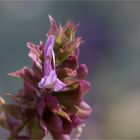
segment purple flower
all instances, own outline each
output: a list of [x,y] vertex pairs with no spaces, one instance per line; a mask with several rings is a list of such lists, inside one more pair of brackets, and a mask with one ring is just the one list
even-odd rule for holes
[[[58,91],[62,89],[65,85],[65,84],[58,79],[57,76],[55,69],[55,55],[53,50],[54,46],[55,38],[53,35],[50,35],[47,40],[45,44],[44,53],[44,76],[41,80],[38,85],[40,89],[41,87],[42,89],[46,88],[50,89],[52,88],[55,90],[53,91]],[[52,65],[53,63],[53,67]]]
[[[9,93],[8,95],[14,99],[15,103],[10,104],[8,103],[0,97],[0,126],[9,130],[10,134],[9,139],[42,139],[49,132],[52,136],[54,140],[67,140],[78,139],[81,135],[82,131],[82,125],[85,119],[89,117],[92,112],[91,107],[84,101],[84,97],[91,88],[91,86],[89,82],[85,80],[88,73],[88,70],[85,64],[78,64],[79,49],[79,45],[83,42],[81,37],[76,37],[75,34],[78,25],[74,25],[73,21],[68,21],[66,25],[63,28],[59,23],[59,27],[53,18],[54,17],[49,16],[50,21],[51,25],[49,32],[47,32],[47,40],[45,46],[41,40],[39,46],[32,43],[27,43],[27,46],[30,50],[28,55],[32,60],[32,69],[25,67],[19,70],[9,74],[10,76],[17,77],[22,79],[24,84],[22,88],[15,94],[13,95]],[[71,138],[71,134],[74,128],[78,128],[75,136]]]

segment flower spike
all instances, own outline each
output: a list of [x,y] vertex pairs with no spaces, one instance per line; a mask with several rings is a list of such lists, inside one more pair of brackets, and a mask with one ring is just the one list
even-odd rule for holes
[[17,93],[13,95],[9,93],[8,95],[14,100],[14,103],[12,104],[7,103],[4,99],[0,97],[0,126],[10,131],[10,135],[9,139],[16,139],[14,140],[23,139],[31,140],[34,139],[40,139],[40,140],[50,132],[54,140],[73,140],[72,133],[73,129],[77,129],[74,139],[79,139],[82,133],[83,124],[85,119],[89,117],[92,112],[91,108],[84,100],[84,96],[90,91],[91,87],[90,83],[87,81],[85,79],[88,73],[88,70],[85,64],[78,64],[79,48],[80,44],[83,42],[82,37],[76,37],[76,33],[77,27],[72,21],[68,21],[64,27],[59,24],[57,25],[53,17],[49,15],[50,27],[45,44],[41,41],[38,45],[31,43],[26,43],[29,50],[28,56],[32,59],[32,69],[25,67],[15,72],[9,73],[10,76],[19,78],[23,80],[24,85]]

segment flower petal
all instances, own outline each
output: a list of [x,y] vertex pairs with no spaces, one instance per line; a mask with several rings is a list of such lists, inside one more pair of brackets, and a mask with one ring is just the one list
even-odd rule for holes
[[57,79],[54,86],[54,91],[59,91],[63,89],[66,85],[57,78]]
[[51,61],[52,63],[53,51],[54,43],[55,39],[53,35],[49,36],[45,44],[44,51],[44,76],[48,76],[52,70],[52,65]]
[[49,75],[48,76],[44,76],[38,84],[39,88],[46,89],[44,88],[51,89],[49,88],[54,88],[55,83],[57,79],[55,71],[51,71]]
[[72,21],[68,21],[66,25],[65,26],[65,34],[69,39],[71,42],[73,40],[75,35],[74,24]]
[[85,79],[88,73],[88,70],[85,64],[81,64],[78,68],[77,70],[77,74],[76,78],[80,79],[78,80]]
[[65,106],[65,107],[69,109],[67,110],[70,110],[71,106],[78,105],[82,98],[82,96],[79,84],[77,83],[76,83],[72,85],[76,87],[75,88],[64,91],[55,92],[53,93],[55,97],[56,96],[60,103],[61,104]]
[[50,15],[49,14],[49,18],[51,26],[49,31],[47,32],[47,36],[54,35],[56,30],[57,30],[57,26],[55,21],[53,17]]
[[29,42],[28,41],[27,46],[30,50],[29,55],[28,53],[29,57],[34,61],[32,62],[35,62],[39,69],[40,68],[41,69],[42,68],[41,61],[40,56],[41,58],[42,52],[39,48],[39,47],[36,46],[36,45]]
[[84,80],[81,80],[80,83],[81,92],[83,96],[91,90],[91,85],[88,81]]
[[62,62],[59,67],[62,68],[69,68],[73,70],[75,70],[77,67],[78,61],[77,63],[77,58],[74,56],[69,56],[64,62],[63,60],[63,64]]
[[78,116],[82,119],[88,118],[92,112],[92,109],[91,108],[86,102],[82,101],[79,106],[75,107],[79,110],[78,111],[76,114]]
[[70,134],[72,130],[72,125],[71,121],[68,120],[64,118],[61,118],[61,119],[63,123],[63,134]]
[[68,59],[69,56],[74,55],[75,55],[75,54],[74,50],[79,47],[79,46],[82,42],[81,37],[78,37],[72,41],[67,43],[68,44],[65,44],[63,52],[59,53],[62,55],[56,55],[57,60],[56,58],[56,60],[58,65],[59,65],[63,62]]
[[[44,50],[44,76],[39,83],[39,85],[38,83],[39,88],[52,88],[56,91],[60,90],[66,85],[60,81],[57,77],[55,70],[54,54],[53,50],[54,44],[54,36],[52,35],[50,36],[49,36],[46,42]],[[53,60],[54,65],[54,69],[53,71],[52,64],[52,58]]]
[[50,73],[51,74],[42,78],[38,85],[40,89],[41,88],[44,89],[42,88],[46,89],[44,88],[50,89],[51,89],[51,88],[55,90],[53,91],[58,91],[62,89],[65,85],[65,84],[58,79],[56,74],[55,71],[51,71]]
[[76,75],[76,74],[72,69],[68,68],[58,68],[57,71],[57,75],[59,79],[63,79],[63,81],[66,77],[66,79],[72,76]]
[[39,67],[38,69],[38,67],[34,61],[32,65],[33,76],[37,78],[39,81],[42,76],[42,69],[41,71]]
[[60,135],[63,131],[63,126],[62,121],[59,116],[54,114],[50,112],[51,113],[49,113],[44,117],[46,118],[44,118],[48,128],[51,133],[55,133]]
[[71,116],[72,124],[75,128],[76,127],[80,124],[84,122],[84,120],[80,118],[80,117],[75,114]]
[[34,88],[35,92],[37,90],[37,86],[38,80],[34,77],[32,73],[27,67],[23,67],[23,68],[17,71],[10,73],[7,74],[10,76],[17,77],[22,79],[30,85],[30,88],[31,86],[33,90]]

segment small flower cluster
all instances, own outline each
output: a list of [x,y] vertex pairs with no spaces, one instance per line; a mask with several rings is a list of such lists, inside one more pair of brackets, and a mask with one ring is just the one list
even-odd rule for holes
[[[74,25],[73,21],[68,21],[64,27],[57,25],[53,17],[49,16],[51,26],[47,34],[47,39],[45,43],[41,42],[37,45],[31,43],[27,43],[27,47],[29,48],[29,56],[32,60],[32,70],[24,66],[22,69],[12,73],[9,73],[10,76],[21,78],[23,80],[24,86],[16,95],[8,94],[10,96],[14,99],[15,103],[11,104],[6,103],[4,99],[0,97],[0,126],[9,130],[10,134],[9,139],[41,139],[46,136],[49,131],[53,138],[59,140],[71,140],[71,134],[73,129],[77,128],[80,130],[78,134],[76,134],[77,138],[80,136],[81,129],[80,125],[83,124],[85,118],[89,117],[92,111],[91,107],[85,102],[83,98],[90,89],[90,83],[84,79],[86,78],[88,71],[87,67],[83,64],[78,64],[79,46],[83,41],[81,37],[75,37],[75,33],[77,29],[78,25]],[[24,129],[24,135],[22,132]]]

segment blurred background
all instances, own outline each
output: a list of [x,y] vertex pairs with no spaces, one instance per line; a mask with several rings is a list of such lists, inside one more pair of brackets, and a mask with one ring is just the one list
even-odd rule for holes
[[[82,23],[77,34],[78,35],[82,36],[85,42],[81,47],[79,61],[86,64],[89,69],[89,74],[87,79],[92,83],[92,89],[85,99],[93,108],[93,112],[90,118],[86,122],[86,126],[83,131],[82,138],[83,140],[110,139],[140,139],[140,15],[139,17],[140,9],[140,2],[114,2],[76,1],[27,1],[11,1],[13,2],[0,1],[0,96],[3,97],[6,92],[16,93],[17,91],[22,85],[22,81],[7,76],[7,73],[20,69],[23,66],[31,66],[31,61],[27,56],[28,50],[26,47],[26,42],[31,42],[38,44],[40,40],[45,41],[46,37],[45,35],[49,28],[49,23],[48,14],[51,14],[55,18],[57,22],[60,22],[64,25],[69,18],[76,23]],[[0,128],[0,138],[3,139],[7,137],[7,132]]]

